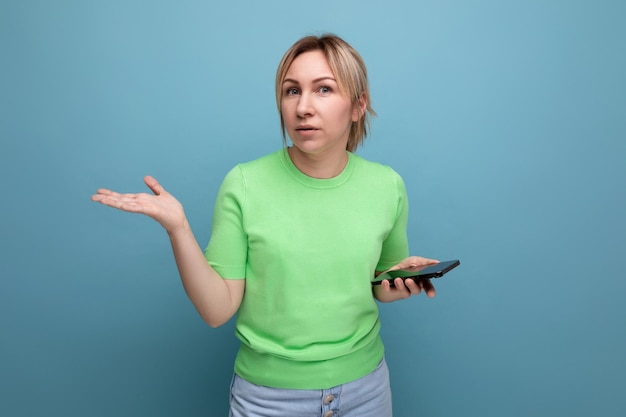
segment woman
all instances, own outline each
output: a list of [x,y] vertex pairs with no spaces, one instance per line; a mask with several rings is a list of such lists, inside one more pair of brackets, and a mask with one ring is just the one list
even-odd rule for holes
[[293,145],[254,161],[237,165],[227,175],[217,196],[210,242],[203,254],[188,224],[181,204],[151,176],[144,179],[153,194],[120,194],[101,188],[91,199],[122,210],[146,214],[162,224],[169,236],[184,288],[204,321],[216,328],[238,312],[236,332],[241,341],[231,388],[231,416],[329,416],[336,412],[344,416],[391,416],[391,400],[388,373],[384,360],[376,300],[390,302],[423,292],[432,297],[436,293],[429,282],[396,279],[393,286],[386,282],[372,289],[371,281],[379,272],[390,269],[419,269],[438,261],[409,255],[406,233],[408,206],[403,181],[391,168],[365,160],[352,153],[366,136],[369,117],[374,114],[370,104],[366,68],[359,54],[348,43],[333,35],[303,37],[290,48],[279,63],[276,79],[276,95],[283,136],[288,135]]

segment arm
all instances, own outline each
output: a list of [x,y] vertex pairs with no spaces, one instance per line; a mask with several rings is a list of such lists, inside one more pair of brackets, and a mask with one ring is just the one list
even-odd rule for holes
[[243,297],[245,285],[245,279],[230,280],[221,278],[215,270],[209,265],[192,232],[188,225],[169,234],[175,259],[185,291],[201,316],[212,327],[217,327],[225,323],[233,316],[239,307]]
[[186,218],[182,205],[153,178],[148,176],[144,178],[144,182],[152,190],[153,195],[145,193],[133,194],[122,194],[100,188],[91,199],[96,202],[125,211],[143,214],[152,218],[161,224],[168,234],[183,286],[188,296],[203,319],[212,327],[217,327],[223,324],[233,316],[239,307],[243,297],[245,285],[245,279],[235,280],[225,280],[208,264],[195,238]]
[[[388,281],[384,281],[373,288],[374,297],[381,302],[390,302],[407,298],[413,295],[419,295],[423,290],[430,299],[436,295],[435,289],[430,280],[419,280],[416,282],[410,279],[395,278],[393,288]],[[391,268],[389,270],[397,270],[418,271],[429,265],[437,264],[440,261],[414,256],[405,258],[405,259]]]

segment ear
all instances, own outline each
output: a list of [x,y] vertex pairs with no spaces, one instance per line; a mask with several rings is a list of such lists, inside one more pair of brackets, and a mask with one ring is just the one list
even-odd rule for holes
[[358,100],[357,99],[354,103],[352,117],[352,121],[354,122],[358,122],[365,113],[365,112],[367,108],[367,97],[365,93],[362,93]]

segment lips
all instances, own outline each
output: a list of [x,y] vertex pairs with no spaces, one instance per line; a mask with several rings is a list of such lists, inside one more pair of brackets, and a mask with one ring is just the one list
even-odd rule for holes
[[295,130],[301,132],[312,131],[319,130],[314,127],[315,126],[307,125],[299,125],[301,126],[297,126]]

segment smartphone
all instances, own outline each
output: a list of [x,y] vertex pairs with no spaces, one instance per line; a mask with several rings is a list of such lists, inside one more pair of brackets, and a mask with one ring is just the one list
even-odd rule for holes
[[437,278],[441,277],[454,268],[460,265],[460,260],[450,260],[448,261],[444,261],[434,265],[429,266],[419,271],[410,272],[401,270],[391,271],[382,274],[377,277],[379,280],[372,282],[372,285],[380,285],[385,280],[391,281],[393,287],[393,279],[400,277],[404,279],[411,278],[415,280],[424,279]]

